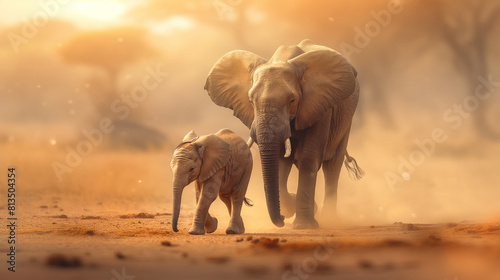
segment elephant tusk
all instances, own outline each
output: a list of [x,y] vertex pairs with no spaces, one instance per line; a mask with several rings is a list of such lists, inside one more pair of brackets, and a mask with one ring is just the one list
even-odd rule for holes
[[250,137],[249,138],[247,141],[247,144],[250,149],[254,143],[253,139]]
[[292,151],[290,139],[291,138],[287,138],[285,142],[285,153],[284,157],[287,158],[291,155],[291,149]]

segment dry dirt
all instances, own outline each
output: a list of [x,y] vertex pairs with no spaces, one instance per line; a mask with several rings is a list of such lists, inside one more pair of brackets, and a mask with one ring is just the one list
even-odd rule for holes
[[[143,279],[355,279],[417,279],[458,280],[467,279],[500,280],[500,233],[498,177],[494,171],[500,162],[498,156],[493,156],[497,144],[485,147],[482,154],[472,151],[459,157],[454,150],[448,153],[442,146],[411,174],[411,178],[390,189],[383,176],[387,170],[396,171],[399,154],[407,156],[412,147],[395,149],[391,154],[381,149],[382,144],[372,142],[353,143],[358,161],[368,174],[360,181],[350,180],[345,171],[341,174],[339,192],[339,220],[318,219],[323,228],[316,230],[292,230],[293,219],[287,219],[284,228],[274,228],[267,214],[256,148],[252,150],[256,164],[247,194],[255,203],[254,207],[244,207],[242,214],[247,232],[242,235],[225,235],[229,217],[223,203],[216,200],[209,211],[219,219],[219,227],[215,233],[198,236],[188,235],[194,209],[194,192],[191,185],[184,192],[178,233],[171,230],[171,173],[168,167],[172,151],[140,152],[97,150],[86,158],[60,181],[56,179],[50,163],[55,160],[63,162],[66,155],[65,146],[58,147],[11,143],[0,145],[0,154],[4,155],[0,172],[6,174],[8,166],[15,166],[17,174],[16,204],[16,273],[8,271],[8,219],[6,177],[0,181],[0,279],[74,279],[138,280]],[[323,186],[321,174],[318,178],[317,201],[321,210]],[[294,191],[297,174],[292,172],[289,190]]]
[[[8,271],[4,260],[0,271],[1,279],[177,279],[451,279],[500,279],[500,224],[473,224],[466,222],[442,224],[419,224],[397,223],[382,225],[339,227],[330,229],[308,230],[293,230],[288,219],[285,228],[254,229],[258,221],[247,222],[247,233],[240,235],[225,235],[224,231],[229,217],[219,217],[219,227],[215,233],[198,236],[187,235],[192,215],[187,210],[180,218],[180,230],[177,234],[171,230],[171,215],[168,207],[147,207],[155,211],[145,212],[130,212],[137,207],[133,202],[129,204],[114,204],[95,202],[82,204],[70,199],[58,197],[39,197],[22,202],[20,206],[17,231],[16,273]],[[2,243],[6,240],[7,231],[4,226],[0,231]],[[6,259],[7,247],[2,245],[2,258]],[[4,225],[7,219],[3,215],[0,221]]]

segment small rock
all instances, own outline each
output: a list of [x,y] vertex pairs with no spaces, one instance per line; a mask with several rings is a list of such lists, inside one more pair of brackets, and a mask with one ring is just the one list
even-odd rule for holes
[[125,255],[124,255],[120,252],[116,252],[115,254],[116,258],[121,259],[125,259],[126,258]]
[[374,264],[371,261],[367,260],[360,260],[358,263],[359,266],[364,269],[372,269],[374,268]]
[[436,241],[436,242],[440,242],[442,239],[438,237],[437,237],[434,235],[430,235],[429,238],[429,240]]
[[46,264],[50,266],[67,267],[67,268],[72,267],[78,267],[82,266],[81,258],[73,256],[71,257],[65,255],[59,254],[52,254],[47,258],[46,263]]
[[262,246],[268,249],[276,248],[279,247],[279,238],[275,238],[273,239],[265,237],[263,237],[259,239],[255,239],[251,241],[254,244],[259,244],[259,246]]
[[63,215],[59,215],[49,216],[52,218],[62,218],[66,219],[69,217],[67,215],[61,214]]
[[163,246],[167,246],[168,247],[172,246],[172,243],[169,241],[164,241],[160,244]]
[[263,246],[267,248],[272,248],[279,247],[279,238],[269,239],[271,238],[264,238],[261,243],[262,245]]

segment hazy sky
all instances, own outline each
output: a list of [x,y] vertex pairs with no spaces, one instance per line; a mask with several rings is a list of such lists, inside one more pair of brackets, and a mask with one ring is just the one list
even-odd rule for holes
[[118,25],[125,23],[125,19],[120,19],[120,16],[128,10],[131,6],[135,6],[142,1],[136,0],[70,0],[60,0],[61,4],[56,0],[21,0],[17,1],[5,0],[0,0],[0,10],[2,13],[0,23],[5,24],[14,24],[22,21],[26,19],[31,20],[37,13],[44,12],[53,18],[59,18],[71,21],[84,28],[89,28],[101,26]]
[[[0,10],[2,14],[0,18],[0,25],[13,25],[25,22],[36,22],[37,15],[49,15],[49,19],[60,19],[71,22],[83,29],[105,29],[110,27],[127,25],[136,26],[139,24],[148,29],[153,33],[165,35],[178,30],[183,30],[191,28],[194,24],[193,19],[180,16],[172,16],[162,21],[158,20],[153,22],[143,21],[139,21],[135,18],[127,19],[126,15],[128,11],[146,1],[138,0],[59,0],[63,4],[59,4],[58,0],[23,0],[16,1],[6,0],[0,0]],[[65,5],[64,1],[69,1]]]

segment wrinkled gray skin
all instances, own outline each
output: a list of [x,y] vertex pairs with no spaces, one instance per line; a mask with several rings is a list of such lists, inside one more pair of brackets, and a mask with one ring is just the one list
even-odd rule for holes
[[228,129],[224,129],[214,134],[199,137],[192,131],[186,135],[181,143],[174,152],[171,164],[171,168],[173,172],[173,210],[172,227],[174,231],[178,231],[177,226],[180,210],[181,198],[184,187],[196,180],[196,201],[197,205],[192,226],[188,233],[198,235],[214,232],[217,228],[217,219],[208,213],[209,207],[218,195],[227,207],[231,217],[226,234],[240,234],[246,231],[240,214],[251,174],[253,164],[252,157],[249,147],[243,139]]
[[[353,115],[357,105],[359,94],[359,87],[356,71],[346,59],[337,52],[327,47],[316,45],[309,40],[304,40],[297,46],[280,46],[269,61],[248,51],[232,51],[223,56],[213,67],[207,78],[205,88],[215,104],[232,109],[234,113],[250,130],[250,136],[259,146],[267,205],[272,222],[279,227],[284,225],[284,218],[281,214],[280,201],[285,218],[296,215],[293,225],[295,229],[317,228],[318,224],[314,216],[314,199],[317,173],[322,166],[325,176],[325,205],[322,212],[328,216],[336,216],[337,190],[339,174],[344,160],[347,167],[359,178],[362,173],[354,159],[348,155],[346,149]],[[297,194],[288,193],[287,180],[293,164],[298,168],[299,176]],[[285,158],[285,139],[291,139],[291,157]]]

